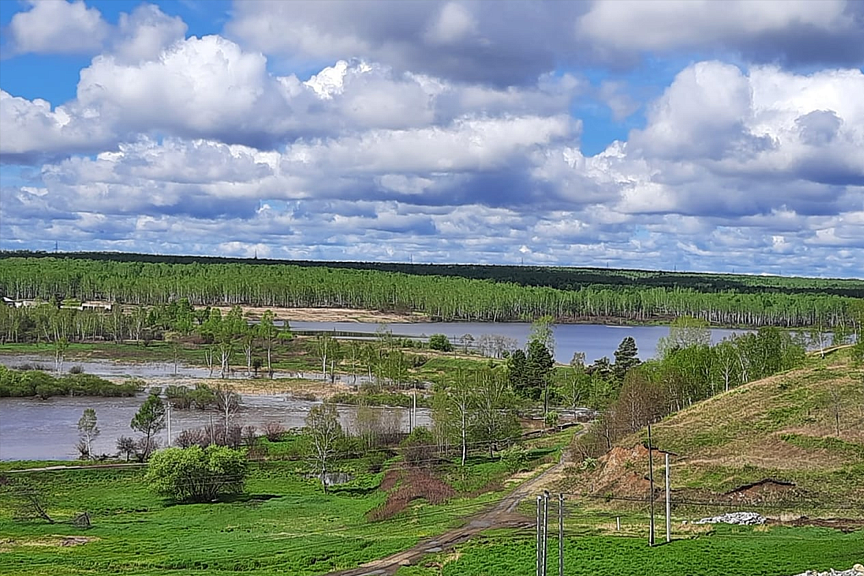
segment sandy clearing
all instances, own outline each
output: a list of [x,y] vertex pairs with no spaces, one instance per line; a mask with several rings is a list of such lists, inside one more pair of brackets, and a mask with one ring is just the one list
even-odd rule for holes
[[[267,310],[271,310],[276,318],[280,320],[311,322],[348,322],[381,323],[411,323],[430,322],[431,320],[427,315],[419,313],[400,313],[363,309],[333,308],[297,308],[240,306],[244,315],[257,319]],[[225,313],[233,307],[227,306],[212,306]]]

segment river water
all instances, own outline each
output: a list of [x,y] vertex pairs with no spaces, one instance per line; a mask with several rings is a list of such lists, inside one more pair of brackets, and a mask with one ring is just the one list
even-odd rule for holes
[[[96,412],[101,433],[92,446],[95,454],[114,454],[116,441],[121,436],[137,437],[138,433],[131,430],[129,423],[146,397],[143,393],[136,397],[122,398],[80,397],[53,397],[47,400],[32,398],[0,398],[0,460],[69,460],[77,458],[77,423],[86,408],[93,408]],[[242,408],[232,422],[237,425],[254,425],[260,430],[264,422],[280,422],[287,429],[304,427],[304,420],[310,409],[321,402],[294,399],[279,395],[244,395]],[[172,439],[183,430],[208,426],[212,417],[215,424],[219,422],[219,415],[213,411],[189,410],[172,410]],[[357,407],[339,405],[337,409],[344,430],[353,430],[353,422]],[[402,430],[407,431],[409,424],[409,410],[404,408],[381,407],[374,409],[389,412],[398,420]],[[417,425],[428,426],[431,421],[429,410],[417,408]],[[167,430],[160,434],[160,443],[164,445],[167,440]]]
[[[144,398],[140,395],[133,398],[55,397],[45,401],[32,398],[0,398],[0,460],[41,459],[73,459],[77,457],[77,422],[85,408],[96,409],[101,433],[94,443],[94,453],[115,453],[115,441],[120,435],[135,436],[128,425]],[[668,335],[668,328],[661,326],[617,326],[570,324],[554,327],[556,361],[568,363],[576,351],[584,352],[588,363],[603,356],[611,357],[625,336],[634,336],[642,359],[654,357],[659,339]],[[529,323],[394,323],[385,326],[395,335],[426,337],[438,333],[446,335],[457,347],[464,335],[471,334],[476,345],[486,335],[496,335],[513,339],[523,347],[532,329]],[[309,409],[317,403],[276,395],[247,395],[243,397],[244,408],[236,418],[238,424],[260,426],[269,421],[277,421],[287,428],[301,428]],[[96,360],[85,362],[68,362],[67,367],[75,365],[92,374],[117,377],[172,377],[176,368],[170,363],[122,364]],[[381,326],[373,323],[339,322],[291,322],[292,330],[350,332],[368,334],[371,338]],[[209,423],[212,412],[174,410],[172,422],[172,433],[174,437],[183,429],[203,427]],[[208,377],[208,369],[180,365],[177,369],[177,384],[194,385],[194,379]],[[0,364],[15,366],[25,363],[40,363],[53,368],[52,358],[2,355]],[[343,405],[339,410],[344,428],[350,429],[357,408]],[[400,408],[380,408],[397,415],[404,431],[408,426],[408,410]],[[714,342],[737,332],[733,330],[711,330]],[[429,425],[429,411],[418,409],[418,425]],[[298,376],[294,374],[276,374],[277,377]],[[321,375],[302,375],[316,378]]]
[[[636,342],[642,360],[656,356],[658,341],[669,334],[668,326],[618,326],[587,324],[563,324],[554,326],[553,331],[556,343],[555,350],[555,361],[568,364],[576,351],[585,353],[586,364],[605,356],[612,360],[614,352],[625,337],[632,336]],[[514,339],[523,348],[531,332],[531,323],[479,323],[457,322],[427,323],[392,323],[384,325],[371,323],[345,322],[290,322],[290,329],[300,331],[328,331],[362,333],[372,336],[382,327],[395,335],[417,337],[427,337],[433,334],[445,334],[457,348],[463,336],[470,335],[476,345],[484,335],[496,335]],[[712,329],[711,336],[714,343],[745,330]]]

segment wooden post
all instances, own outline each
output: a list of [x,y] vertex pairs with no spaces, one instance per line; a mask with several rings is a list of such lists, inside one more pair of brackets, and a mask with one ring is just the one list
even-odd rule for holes
[[655,542],[655,521],[654,498],[653,458],[651,432],[651,427],[649,423],[648,428],[648,443],[649,465],[649,497],[650,511],[649,534],[649,546],[654,546]]
[[670,469],[669,454],[665,453],[665,493],[666,515],[666,541],[667,543],[671,541],[671,509],[670,490],[671,492],[670,483]]

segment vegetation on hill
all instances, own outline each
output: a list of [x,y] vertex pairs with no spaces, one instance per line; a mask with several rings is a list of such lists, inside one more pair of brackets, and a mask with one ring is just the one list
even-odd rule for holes
[[[532,320],[548,314],[560,321],[610,321],[645,322],[666,320],[683,315],[698,317],[715,324],[754,326],[791,326],[844,327],[854,323],[864,283],[853,280],[768,279],[761,283],[747,276],[725,284],[716,277],[694,275],[694,281],[651,282],[652,274],[632,271],[591,272],[583,280],[535,286],[505,280],[446,275],[422,275],[413,273],[275,263],[265,266],[248,263],[165,263],[101,259],[13,257],[0,258],[0,291],[13,299],[102,300],[137,305],[165,304],[183,297],[196,306],[241,304],[265,307],[340,307],[398,311],[418,311],[440,320],[494,321]],[[533,270],[540,276],[553,273]]]
[[[774,504],[813,515],[861,516],[864,504],[864,420],[864,371],[851,357],[850,350],[841,350],[822,359],[812,358],[806,366],[756,381],[714,396],[655,423],[652,428],[654,448],[672,453],[672,475],[673,501],[715,501]],[[623,439],[612,452],[573,477],[576,486],[587,494],[645,495],[647,486],[646,430],[642,429]]]

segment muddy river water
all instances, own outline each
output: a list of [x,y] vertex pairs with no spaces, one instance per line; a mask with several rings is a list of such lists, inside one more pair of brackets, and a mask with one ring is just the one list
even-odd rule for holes
[[[58,397],[45,400],[30,398],[0,398],[0,460],[43,459],[73,459],[77,457],[77,422],[85,408],[95,408],[101,432],[94,445],[94,453],[116,453],[115,442],[120,435],[136,436],[128,425],[143,401],[143,394],[132,398]],[[632,326],[622,327],[578,324],[556,326],[554,331],[556,342],[555,356],[558,362],[568,362],[575,351],[585,352],[587,363],[603,356],[611,357],[624,336],[634,336],[643,359],[654,356],[660,338],[668,335],[668,328],[661,326]],[[277,421],[287,428],[302,428],[307,412],[318,402],[296,399],[283,395],[243,395],[243,408],[236,418],[236,424],[262,426],[265,422]],[[390,324],[386,326],[393,334],[420,337],[438,333],[446,334],[456,346],[465,334],[470,334],[475,342],[485,335],[497,335],[512,338],[523,346],[530,333],[531,325],[526,323],[420,323],[416,324]],[[178,365],[176,377],[174,365],[169,363],[121,364],[108,361],[67,362],[79,366],[86,372],[106,377],[177,378],[177,384],[194,385],[194,379],[208,377],[209,371],[205,368]],[[293,330],[368,333],[371,338],[380,327],[373,323],[341,322],[291,322]],[[217,416],[212,412],[194,410],[176,411],[172,412],[172,434],[175,438],[183,429],[203,427]],[[0,355],[0,364],[15,366],[27,363],[41,363],[50,369],[53,365],[52,358]],[[356,410],[354,406],[340,406],[339,411],[343,426],[350,430]],[[408,409],[381,407],[398,419],[405,431],[409,428]],[[418,409],[417,425],[430,424],[429,410]],[[729,330],[712,330],[712,340],[717,341],[736,332]],[[276,374],[276,377],[300,376],[312,378],[320,375]],[[162,442],[167,441],[167,432],[162,432]]]

